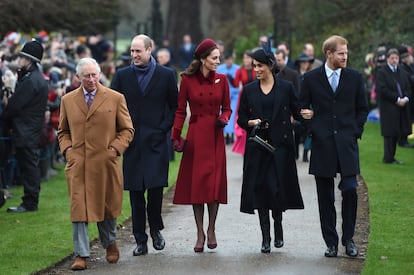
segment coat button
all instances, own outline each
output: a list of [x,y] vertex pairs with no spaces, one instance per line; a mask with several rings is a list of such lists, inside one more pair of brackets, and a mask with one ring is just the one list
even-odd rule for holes
[[334,134],[337,134],[339,132],[336,130],[334,130]]

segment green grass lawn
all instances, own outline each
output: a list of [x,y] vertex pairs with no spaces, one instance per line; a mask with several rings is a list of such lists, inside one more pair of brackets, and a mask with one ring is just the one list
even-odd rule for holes
[[[64,172],[64,168],[60,166],[58,175],[52,179],[41,184],[41,189],[39,206],[39,210],[36,212],[14,214],[6,212],[7,207],[20,204],[23,190],[21,186],[13,187],[11,190],[13,197],[7,201],[5,206],[0,210],[0,235],[2,236],[0,244],[0,274],[29,274],[43,269],[59,261],[69,255],[73,254],[72,233],[72,227],[69,215],[69,203],[67,187]],[[163,190],[167,192],[170,187],[174,185],[181,157],[181,154],[175,153],[176,160],[171,162],[169,176],[169,187]],[[130,217],[131,213],[129,202],[129,196],[128,192],[124,191],[123,206],[122,216],[118,219],[118,223],[125,221]],[[89,224],[89,234],[91,241],[99,236],[98,235],[96,223]]]
[[[397,147],[396,159],[405,163],[405,165],[382,164],[383,150],[383,140],[380,134],[380,129],[379,124],[367,123],[365,132],[360,143],[361,172],[368,186],[370,213],[370,234],[367,257],[362,274],[414,274],[414,210],[412,209],[414,200],[414,149],[410,149]],[[414,140],[410,140],[412,144]]]
[[[414,149],[407,149],[398,147],[396,158],[406,163],[403,166],[382,164],[383,143],[378,124],[368,123],[363,138],[360,142],[361,173],[367,183],[369,193],[370,213],[370,236],[366,261],[362,274],[414,274],[414,211],[412,210],[414,194]],[[0,235],[2,236],[0,244],[0,274],[29,274],[43,269],[61,260],[73,252],[67,188],[62,166],[59,175],[47,182],[42,183],[39,210],[31,213],[15,214],[6,213],[7,207],[19,204],[22,193],[22,187],[16,187],[11,190],[14,195],[0,211]],[[173,185],[176,178],[181,155],[176,153],[176,160],[170,164],[169,186]],[[127,192],[124,192],[123,213],[118,222],[124,221],[130,216],[129,197]],[[91,240],[97,237],[96,223],[92,223],[89,227]]]

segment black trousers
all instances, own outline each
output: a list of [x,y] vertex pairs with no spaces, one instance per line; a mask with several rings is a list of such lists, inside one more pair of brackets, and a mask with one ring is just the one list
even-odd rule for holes
[[132,217],[133,233],[137,243],[146,243],[148,239],[148,235],[145,233],[147,216],[148,214],[148,222],[150,230],[162,230],[164,227],[161,215],[162,204],[163,194],[163,187],[156,187],[158,188],[148,189],[147,192],[147,203],[145,199],[145,190],[139,191],[130,191],[130,200],[132,213]]
[[31,210],[35,210],[38,208],[40,188],[40,179],[39,158],[35,148],[25,147],[16,147],[16,152],[15,156],[20,170],[22,183],[24,190],[24,194],[22,197],[22,205],[27,209]]
[[384,136],[384,156],[383,161],[386,162],[391,162],[395,160],[396,147],[398,139],[398,137],[396,137]]
[[[315,177],[316,181],[321,229],[324,240],[327,246],[338,246],[338,234],[336,228],[336,212],[335,203],[334,178]],[[357,195],[356,188],[348,188],[342,192],[342,207],[341,211],[342,217],[342,236],[341,241],[344,246],[346,240],[352,239],[354,234],[357,210]]]

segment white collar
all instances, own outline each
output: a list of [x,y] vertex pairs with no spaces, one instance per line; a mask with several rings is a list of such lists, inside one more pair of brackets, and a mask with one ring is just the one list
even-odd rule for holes
[[337,73],[339,79],[341,72],[342,68],[337,68],[339,69],[334,70],[330,69],[325,62],[325,69],[327,78],[329,78],[335,70],[335,72]]

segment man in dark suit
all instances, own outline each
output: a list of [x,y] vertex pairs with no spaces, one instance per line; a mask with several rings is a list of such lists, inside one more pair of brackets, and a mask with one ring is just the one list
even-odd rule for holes
[[323,44],[323,49],[326,59],[326,64],[305,74],[302,85],[300,98],[302,108],[301,113],[304,119],[312,119],[311,127],[312,139],[312,150],[309,173],[314,175],[316,181],[321,227],[323,237],[327,246],[325,257],[336,257],[338,252],[338,234],[336,230],[336,217],[334,185],[334,179],[339,172],[341,176],[339,186],[342,196],[342,235],[341,242],[345,247],[347,256],[356,257],[358,254],[358,250],[354,243],[353,238],[355,227],[357,208],[357,176],[360,172],[359,159],[359,153],[357,139],[361,137],[368,112],[363,78],[360,73],[347,67],[348,51],[347,47],[348,41],[343,37],[335,35],[328,38]]
[[179,53],[178,59],[179,57],[179,66],[181,70],[185,70],[189,65],[193,59],[193,55],[196,47],[196,45],[192,43],[192,40],[190,35],[186,33],[183,37],[183,43],[180,45],[178,55]]
[[[169,160],[167,139],[169,139],[168,133],[172,126],[177,105],[178,88],[174,71],[166,67],[159,65],[151,55],[152,51],[152,39],[145,35],[136,35],[131,42],[130,52],[132,59],[130,66],[118,70],[114,76],[111,87],[125,95],[128,107],[136,134],[130,146],[124,154],[123,164],[124,178],[124,188],[130,192],[130,200],[132,212],[133,233],[138,246],[133,251],[134,256],[145,255],[148,251],[147,243],[148,237],[145,231],[146,225],[146,215],[148,215],[148,221],[154,248],[161,251],[164,247],[165,242],[160,232],[164,227],[161,215],[163,192],[163,187],[168,186],[168,176]],[[147,204],[144,195],[145,191],[147,191]]]
[[282,50],[286,53],[285,65],[289,68],[296,70],[296,66],[294,61],[289,57],[290,55],[290,49],[287,43],[287,42],[282,41],[284,42],[279,43],[277,47],[277,49]]
[[279,70],[278,76],[282,79],[287,80],[291,82],[295,88],[295,92],[298,97],[300,93],[300,80],[298,72],[286,66],[286,61],[287,55],[285,51],[280,49],[277,49],[274,54],[275,56],[276,61],[280,71]]
[[396,148],[397,142],[400,137],[405,137],[411,134],[411,126],[409,110],[409,98],[411,94],[409,79],[407,72],[400,68],[399,61],[399,53],[397,49],[392,48],[387,51],[387,65],[378,70],[376,77],[376,91],[379,97],[379,103],[381,126],[381,133],[384,139],[384,153],[383,162],[390,164],[401,164],[401,162],[395,159]]
[[[407,46],[401,45],[398,49],[400,56],[400,67],[407,72],[409,79],[411,89],[410,90],[409,104],[410,114],[410,124],[414,123],[414,100],[413,96],[414,90],[414,71],[413,56],[409,52],[409,48],[411,53],[411,48]],[[414,144],[412,144],[408,142],[408,137],[407,135],[405,136],[401,136],[398,141],[398,145],[402,147],[409,148],[414,148]]]
[[[284,50],[280,49],[277,49],[274,54],[278,66],[280,71],[277,76],[282,79],[289,81],[294,85],[295,91],[296,96],[299,97],[300,91],[300,80],[299,75],[297,71],[290,68],[286,66],[286,60],[287,56]],[[293,121],[292,125],[294,130],[295,148],[295,158],[298,159],[299,157],[299,146],[304,130],[303,125],[298,121]]]

